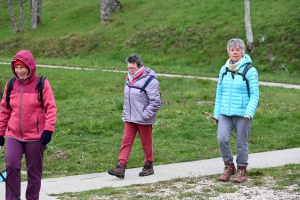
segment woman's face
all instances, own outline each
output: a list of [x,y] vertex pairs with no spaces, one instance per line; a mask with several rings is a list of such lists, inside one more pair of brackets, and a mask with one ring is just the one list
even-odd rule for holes
[[235,63],[239,61],[243,55],[243,52],[241,48],[237,46],[233,47],[230,47],[229,52],[230,59],[231,59],[233,63]]
[[130,74],[132,75],[136,72],[137,72],[139,68],[138,67],[136,63],[127,63],[127,68]]
[[29,76],[29,69],[21,65],[16,65],[14,69],[16,74],[17,75],[19,79],[24,79]]

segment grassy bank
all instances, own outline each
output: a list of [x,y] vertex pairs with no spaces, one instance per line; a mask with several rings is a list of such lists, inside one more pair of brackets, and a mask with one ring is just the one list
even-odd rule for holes
[[[135,52],[142,55],[145,65],[160,73],[167,73],[217,77],[221,65],[227,60],[226,43],[231,37],[239,37],[245,40],[243,3],[229,0],[203,1],[192,0],[184,1],[165,0],[161,1],[122,0],[123,8],[119,13],[113,13],[111,23],[100,24],[98,1],[59,0],[44,0],[43,5],[43,21],[35,31],[30,32],[27,13],[26,31],[13,35],[6,2],[0,3],[0,61],[10,62],[14,54],[21,49],[31,49],[39,64],[50,64],[99,69],[93,71],[38,68],[37,74],[48,76],[57,101],[58,113],[56,130],[45,156],[44,178],[57,177],[80,174],[102,172],[115,166],[123,132],[123,124],[121,118],[125,74],[104,72],[100,69],[112,69],[124,70],[125,66],[124,60],[129,53]],[[216,86],[216,82],[208,80],[160,77],[163,104],[158,114],[153,134],[155,158],[155,164],[164,164],[220,157],[216,136],[216,125],[210,120],[206,119],[204,112],[212,112]],[[252,0],[251,5],[251,18],[255,41],[255,50],[251,55],[254,66],[258,69],[260,81],[269,81],[300,84],[299,73],[300,60],[299,27],[299,4],[297,0]],[[300,117],[299,90],[261,86],[261,97],[258,109],[253,122],[249,146],[250,153],[300,147],[300,126],[297,122]],[[137,136],[129,161],[128,168],[141,167],[143,163],[142,147]],[[0,65],[2,84],[12,76],[10,66]],[[5,145],[0,154],[0,160],[4,160]],[[231,144],[236,154],[235,142],[232,138]],[[0,162],[0,169],[5,169],[5,162]],[[84,194],[82,199],[89,198],[90,193]],[[108,189],[113,193],[119,193],[113,189]],[[24,1],[28,11],[28,1]],[[18,9],[16,1],[15,8],[16,13]],[[21,180],[27,180],[24,175]]]
[[[36,31],[29,30],[29,12],[25,12],[26,22],[25,26],[26,30],[14,35],[12,29],[6,1],[0,5],[0,59],[7,62],[20,49],[30,49],[36,57],[39,63],[86,67],[93,68],[124,69],[124,60],[129,53],[135,52],[140,53],[148,65],[163,73],[169,73],[190,74],[202,76],[217,76],[219,68],[227,60],[226,44],[231,37],[239,37],[245,40],[244,15],[244,8],[243,1],[239,2],[228,0],[217,0],[212,2],[208,0],[199,1],[195,0],[184,1],[180,0],[176,1],[170,0],[160,1],[122,0],[123,7],[119,13],[112,13],[111,22],[104,24],[100,24],[99,7],[99,1],[88,0],[84,1],[67,0],[63,1],[43,1],[42,22]],[[293,83],[300,84],[299,77],[300,64],[299,57],[300,48],[299,21],[299,5],[297,0],[281,0],[277,1],[265,0],[251,1],[251,20],[255,43],[255,49],[251,54],[254,64],[260,72],[260,80]],[[19,14],[17,1],[14,6],[17,21]],[[29,9],[29,1],[25,1],[25,10]]]

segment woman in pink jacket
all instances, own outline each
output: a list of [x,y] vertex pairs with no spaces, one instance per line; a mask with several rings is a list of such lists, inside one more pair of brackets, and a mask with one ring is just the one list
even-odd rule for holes
[[25,154],[27,175],[28,183],[26,193],[26,200],[35,200],[39,199],[39,194],[41,186],[41,181],[43,169],[43,159],[46,146],[51,140],[52,134],[55,130],[56,116],[56,105],[53,93],[49,81],[45,78],[44,87],[42,93],[43,101],[43,107],[38,98],[38,91],[36,88],[38,81],[38,77],[36,74],[36,66],[35,59],[29,50],[20,50],[13,58],[11,63],[12,71],[16,79],[11,90],[9,105],[6,99],[6,93],[8,88],[8,84],[6,84],[3,97],[1,102],[0,121],[0,146],[3,146],[6,139],[6,159],[7,181],[11,188],[6,185],[6,200],[16,199],[16,195],[20,198],[21,188],[21,162],[23,154]]

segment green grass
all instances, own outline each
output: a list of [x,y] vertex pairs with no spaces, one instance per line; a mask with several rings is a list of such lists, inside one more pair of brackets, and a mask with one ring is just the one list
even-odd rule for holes
[[[82,1],[67,0],[63,1],[43,1],[42,22],[34,32],[29,29],[29,1],[25,1],[25,31],[14,35],[13,33],[6,1],[0,5],[0,61],[10,61],[11,57],[20,49],[30,49],[40,63],[96,68],[117,69],[124,69],[124,60],[128,54],[135,52],[141,54],[147,66],[154,68],[161,73],[186,74],[204,76],[217,76],[220,66],[227,60],[226,43],[230,38],[235,37],[246,39],[244,24],[244,6],[243,1],[237,2],[230,0],[201,1],[195,0],[167,0],[163,1],[121,0],[123,7],[118,13],[112,13],[110,23],[100,24],[99,1],[90,0]],[[259,70],[260,80],[300,84],[300,63],[299,58],[300,46],[299,23],[300,19],[298,11],[299,7],[298,0],[257,0],[251,2],[251,20],[255,43],[255,49],[251,54],[254,66]],[[16,2],[14,6],[17,23],[19,18],[18,4]]]
[[[80,70],[37,68],[37,74],[46,76],[50,81],[56,100],[58,109],[56,130],[45,156],[44,178],[57,177],[80,174],[102,172],[115,166],[123,134],[123,124],[121,117],[123,98],[123,89],[126,74],[109,72]],[[158,77],[161,85],[162,99],[162,106],[159,111],[153,133],[155,160],[155,164],[165,164],[213,158],[220,157],[216,135],[216,126],[212,120],[207,119],[203,112],[213,112],[213,103],[215,96],[216,82],[207,80],[182,78]],[[295,123],[300,117],[299,111],[300,105],[298,100],[300,90],[261,86],[261,98],[258,109],[253,122],[249,145],[250,153],[300,147],[299,123]],[[137,135],[129,161],[129,168],[139,167],[143,165],[143,156],[141,144]],[[8,80],[12,75],[9,65],[0,65],[2,82]],[[232,138],[231,143],[234,153],[236,153],[235,142]],[[0,168],[5,168],[5,162],[0,162]],[[0,154],[0,159],[4,159],[4,154]]]
[[[100,69],[110,69],[125,70],[125,57],[133,52],[141,54],[146,66],[150,67],[159,73],[165,73],[217,77],[220,68],[228,57],[226,51],[226,42],[233,37],[239,37],[245,40],[243,1],[239,2],[228,0],[204,1],[190,0],[168,0],[162,1],[122,0],[123,7],[121,11],[112,14],[110,23],[101,24],[99,14],[99,1],[43,0],[42,22],[36,31],[29,30],[29,1],[25,0],[26,30],[15,35],[12,29],[6,2],[0,3],[0,61],[10,62],[14,54],[21,49],[30,49],[39,64],[49,64],[98,69],[94,71],[38,68],[37,74],[47,76],[52,86],[58,107],[56,132],[45,154],[44,178],[57,177],[80,174],[102,172],[115,166],[123,132],[123,124],[121,118],[125,74],[100,71]],[[197,79],[158,77],[161,87],[163,105],[159,111],[153,134],[155,158],[155,164],[164,164],[220,157],[216,136],[216,125],[210,120],[206,119],[204,112],[212,112],[216,86],[216,82]],[[300,46],[298,0],[257,0],[251,2],[251,17],[256,49],[251,55],[254,66],[258,69],[260,81],[267,81],[300,84],[299,59]],[[300,147],[299,123],[296,123],[300,117],[299,90],[260,86],[261,97],[258,109],[253,122],[249,145],[250,153]],[[143,163],[142,148],[137,136],[129,161],[129,168],[140,167]],[[8,65],[0,65],[0,80],[2,85],[13,75]],[[18,21],[18,3],[14,2],[15,15]],[[253,182],[259,186],[266,183],[260,179]],[[4,160],[5,147],[0,155],[0,159]],[[235,142],[232,138],[231,144],[236,154]],[[5,162],[0,162],[0,168],[5,169]],[[183,194],[182,198],[194,195]]]

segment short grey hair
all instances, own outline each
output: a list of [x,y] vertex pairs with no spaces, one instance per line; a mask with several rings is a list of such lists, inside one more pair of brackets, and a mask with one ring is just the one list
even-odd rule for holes
[[238,38],[233,38],[229,40],[227,44],[227,51],[229,55],[230,49],[232,47],[240,47],[242,50],[244,56],[246,48],[245,46],[245,43],[243,42],[244,41]]
[[143,66],[143,62],[140,55],[136,54],[133,54],[129,55],[126,59],[126,63],[136,63],[139,68]]

